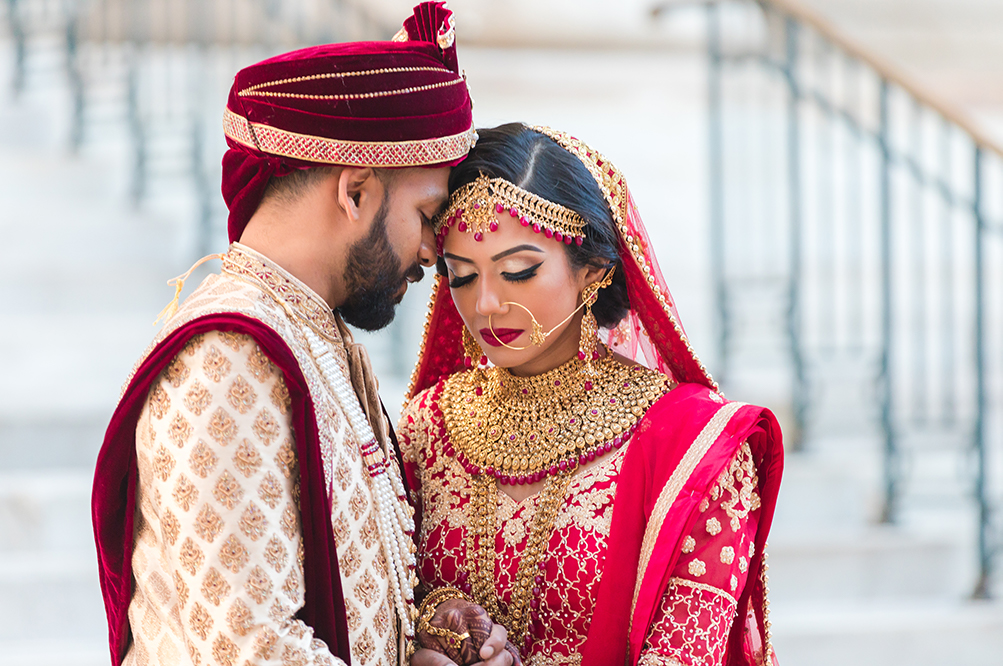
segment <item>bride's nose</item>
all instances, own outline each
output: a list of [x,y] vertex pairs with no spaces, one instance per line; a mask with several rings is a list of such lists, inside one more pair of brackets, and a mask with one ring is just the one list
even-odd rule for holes
[[495,314],[501,314],[503,307],[501,304],[502,300],[497,292],[490,283],[490,280],[479,280],[478,291],[476,305],[476,310],[479,315],[485,317]]

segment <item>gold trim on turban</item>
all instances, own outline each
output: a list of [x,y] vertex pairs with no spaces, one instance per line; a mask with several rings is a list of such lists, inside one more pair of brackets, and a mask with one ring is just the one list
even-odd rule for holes
[[223,120],[224,133],[231,140],[264,153],[322,164],[365,167],[415,167],[448,162],[465,157],[477,138],[473,125],[467,130],[458,134],[421,140],[373,142],[351,141],[301,134],[258,123],[254,123],[226,108]]

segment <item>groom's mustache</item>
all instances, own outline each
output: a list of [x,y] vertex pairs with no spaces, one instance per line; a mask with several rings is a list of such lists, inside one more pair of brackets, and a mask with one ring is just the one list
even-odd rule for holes
[[410,283],[420,282],[424,276],[424,271],[419,263],[414,262],[404,275],[404,280]]

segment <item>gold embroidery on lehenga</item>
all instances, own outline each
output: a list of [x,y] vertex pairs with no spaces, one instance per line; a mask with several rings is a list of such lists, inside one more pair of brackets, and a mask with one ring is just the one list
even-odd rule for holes
[[234,666],[235,662],[239,655],[239,651],[236,645],[228,638],[222,634],[218,634],[213,643],[212,653],[215,660],[220,666]]
[[[573,628],[586,625],[592,613],[593,598],[583,592],[593,588],[603,565],[615,494],[615,480],[627,448],[623,447],[572,477],[557,515],[544,559],[547,569],[539,611],[545,634],[536,638],[534,645],[547,646],[525,658],[528,666],[580,665],[579,651],[585,638]],[[404,459],[417,462],[421,475],[421,499],[424,509],[421,534],[421,552],[436,554],[418,561],[423,581],[437,584],[457,584],[455,579],[443,578],[446,568],[469,572],[465,548],[443,548],[443,539],[463,543],[467,522],[464,517],[470,481],[453,457],[442,455],[441,442],[427,434],[437,432],[440,423],[429,406],[419,407],[428,396],[421,394],[406,410],[398,430]],[[523,540],[531,532],[540,496],[517,502],[497,491],[498,551],[496,558],[497,594],[503,609],[509,607],[515,576],[511,565],[518,560]],[[547,594],[547,590],[560,590],[561,594]]]
[[681,578],[672,578],[661,603],[658,621],[650,628],[645,645],[645,652],[655,652],[694,666],[714,666],[723,663],[727,639],[737,608],[737,603],[734,597],[722,590]]
[[747,517],[750,511],[758,509],[760,505],[760,499],[756,490],[758,486],[758,480],[750,447],[746,443],[734,459],[728,469],[723,472],[714,488],[719,496],[725,498],[722,505],[729,519],[732,531],[738,531],[741,521]]

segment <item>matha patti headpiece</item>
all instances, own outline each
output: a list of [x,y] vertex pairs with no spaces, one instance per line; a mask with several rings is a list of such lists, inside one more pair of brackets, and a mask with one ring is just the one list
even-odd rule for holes
[[480,172],[478,177],[453,193],[445,210],[436,217],[435,226],[440,254],[443,240],[454,225],[458,231],[472,233],[477,241],[483,240],[484,233],[496,231],[498,227],[496,213],[507,213],[526,227],[532,227],[533,231],[567,244],[575,243],[580,246],[584,241],[585,219],[577,212],[532,193],[502,178],[491,178]]

